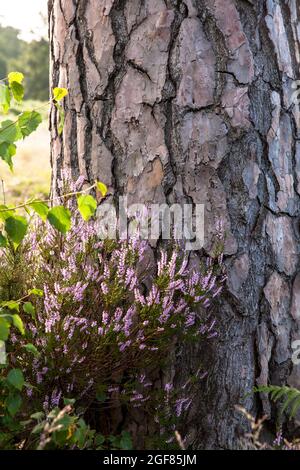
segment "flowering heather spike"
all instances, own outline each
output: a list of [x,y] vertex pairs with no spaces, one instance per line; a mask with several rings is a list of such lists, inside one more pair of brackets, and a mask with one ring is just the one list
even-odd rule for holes
[[185,256],[183,260],[180,268],[178,272],[178,275],[181,276],[186,274],[186,270],[188,263],[188,256]]
[[161,253],[161,257],[159,262],[158,263],[158,275],[160,275],[162,274],[165,267],[166,267],[167,261],[167,253],[163,251]]
[[171,257],[171,259],[168,266],[168,273],[171,279],[173,279],[175,274],[176,267],[176,263],[178,255],[176,251],[174,251]]

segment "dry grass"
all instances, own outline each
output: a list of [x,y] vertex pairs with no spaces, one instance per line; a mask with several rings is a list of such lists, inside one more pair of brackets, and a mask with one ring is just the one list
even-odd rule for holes
[[[49,192],[50,182],[49,136],[47,120],[45,118],[43,122],[36,131],[23,141],[17,143],[17,153],[14,158],[14,171],[12,174],[7,165],[0,159],[0,178],[4,183],[6,204],[8,205],[23,202],[27,199],[34,196],[43,197],[47,196]],[[0,204],[2,204],[4,198],[2,188],[0,194]]]

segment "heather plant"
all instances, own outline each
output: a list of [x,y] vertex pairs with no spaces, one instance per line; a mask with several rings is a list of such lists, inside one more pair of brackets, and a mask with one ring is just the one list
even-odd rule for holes
[[[205,313],[212,299],[220,293],[224,279],[221,256],[216,259],[210,258],[200,272],[187,272],[188,261],[176,247],[171,253],[161,252],[157,267],[157,272],[148,289],[143,289],[143,282],[149,267],[143,262],[148,243],[138,240],[98,240],[95,220],[85,221],[75,211],[72,217],[72,227],[65,236],[48,224],[37,223],[24,241],[22,251],[22,265],[27,273],[23,288],[26,293],[33,284],[38,292],[43,292],[43,297],[35,296],[23,305],[23,319],[27,333],[25,339],[13,332],[11,338],[15,351],[13,360],[16,367],[22,367],[27,384],[27,404],[33,409],[42,409],[46,412],[63,404],[63,399],[76,397],[80,405],[87,410],[98,401],[102,410],[110,408],[113,402],[125,404],[129,408],[142,408],[150,414],[158,413],[163,396],[168,396],[168,407],[173,401],[173,414],[178,417],[188,408],[192,397],[179,397],[170,385],[153,396],[147,372],[162,363],[174,339],[178,341],[194,341],[215,336],[214,320]],[[36,346],[37,354],[28,361],[23,353],[26,341]],[[71,199],[68,210],[72,210]]]
[[[161,251],[157,261],[149,262],[147,242],[139,239],[117,240],[100,240],[97,235],[96,200],[91,193],[98,192],[98,201],[106,195],[107,187],[99,181],[86,188],[83,177],[74,182],[63,172],[59,195],[46,201],[33,199],[15,207],[4,205],[0,208],[0,339],[6,355],[0,370],[0,448],[44,449],[49,448],[131,448],[132,444],[128,433],[113,426],[112,414],[116,408],[129,415],[140,410],[151,420],[166,444],[170,444],[182,416],[188,409],[193,399],[193,384],[205,376],[200,361],[198,370],[179,391],[175,389],[173,383],[154,384],[158,371],[168,368],[168,356],[178,344],[208,340],[216,336],[215,319],[208,313],[210,305],[221,292],[225,278],[222,260],[222,240],[217,240],[216,251],[212,257],[207,257],[196,269],[190,270],[188,256],[177,246],[171,244]],[[13,151],[14,142],[35,129],[37,123],[35,114],[5,124],[0,131],[3,147]],[[2,110],[7,111],[12,98],[22,100],[22,73],[8,76],[8,85],[1,84]],[[57,106],[60,116],[58,131],[62,133],[63,109],[59,103],[67,94],[66,89],[53,89],[52,105]],[[0,150],[0,155],[12,168],[12,160],[3,157]],[[11,143],[9,129],[14,130]]]
[[[150,416],[162,419],[162,425],[171,432],[182,413],[188,409],[192,399],[191,395],[178,393],[171,384],[166,384],[163,390],[152,390],[151,375],[153,368],[166,365],[165,359],[174,342],[195,341],[216,336],[215,320],[206,313],[211,301],[220,294],[225,277],[222,266],[222,255],[210,259],[196,272],[188,271],[188,260],[176,246],[169,252],[162,251],[150,286],[146,288],[144,283],[149,267],[146,262],[147,242],[136,239],[126,241],[114,240],[100,241],[97,236],[97,225],[94,219],[85,222],[76,209],[76,201],[70,196],[66,208],[71,214],[72,226],[65,235],[58,231],[48,222],[35,221],[17,250],[18,264],[21,274],[16,277],[10,266],[17,254],[13,248],[10,256],[0,257],[5,280],[1,281],[3,296],[6,291],[6,303],[12,310],[16,306],[7,295],[23,299],[17,303],[24,327],[23,335],[14,330],[11,334],[9,345],[11,364],[23,374],[26,385],[26,403],[24,400],[24,413],[28,416],[35,410],[44,410],[45,414],[63,405],[65,399],[76,399],[83,415],[89,416],[89,410],[98,407],[99,417],[113,406],[126,406],[127,410],[141,408]],[[79,190],[83,182],[81,177],[70,190]],[[196,378],[200,379],[203,372],[199,369]]]

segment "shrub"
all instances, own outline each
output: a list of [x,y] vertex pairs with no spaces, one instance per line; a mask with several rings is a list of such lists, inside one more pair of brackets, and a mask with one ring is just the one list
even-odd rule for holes
[[[19,312],[26,331],[24,336],[16,330],[11,335],[8,348],[11,365],[23,371],[27,395],[24,411],[29,415],[36,410],[43,410],[47,413],[63,404],[64,399],[75,398],[83,414],[98,401],[102,410],[109,409],[113,402],[125,405],[128,409],[141,407],[150,414],[157,413],[162,399],[161,390],[154,394],[147,373],[164,361],[175,340],[180,341],[192,341],[215,336],[214,321],[206,312],[213,298],[220,294],[224,280],[222,257],[208,259],[206,264],[197,272],[188,272],[188,259],[181,254],[177,246],[169,253],[162,251],[156,267],[156,273],[147,289],[144,282],[149,268],[146,262],[147,243],[140,240],[98,240],[96,230],[96,222],[91,218],[87,223],[73,210],[71,228],[65,236],[48,223],[33,222],[30,231],[17,250],[4,248],[6,255],[1,257],[1,290],[2,300],[12,312],[14,305],[6,302],[18,298],[24,298],[19,304]],[[189,397],[181,397],[174,401],[174,415],[179,416],[189,405]],[[73,202],[70,198],[68,210],[72,210]],[[162,393],[170,395],[169,387]]]

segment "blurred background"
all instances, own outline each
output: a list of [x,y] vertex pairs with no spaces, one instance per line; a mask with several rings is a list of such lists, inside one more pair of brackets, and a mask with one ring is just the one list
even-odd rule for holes
[[[10,118],[24,110],[37,109],[43,116],[43,123],[30,137],[19,143],[17,153],[14,159],[14,171],[12,175],[7,166],[0,159],[0,177],[4,182],[7,202],[16,203],[34,195],[43,196],[48,194],[50,182],[49,138],[47,118],[48,114],[49,78],[49,47],[47,35],[47,0],[10,0],[0,2],[0,79],[5,78],[10,71],[21,71],[25,76],[25,99],[21,106],[16,106],[11,112]],[[0,203],[4,202],[0,198]]]

